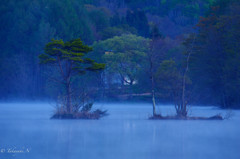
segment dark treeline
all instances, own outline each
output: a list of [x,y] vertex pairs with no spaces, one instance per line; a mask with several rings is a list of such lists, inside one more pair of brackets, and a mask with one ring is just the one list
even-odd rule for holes
[[[52,38],[67,41],[79,38],[86,44],[93,47],[93,51],[88,56],[107,65],[105,70],[96,74],[88,73],[78,78],[75,86],[78,90],[79,95],[88,94],[96,99],[102,100],[117,99],[150,99],[151,91],[155,91],[156,98],[163,102],[178,103],[183,93],[182,88],[184,80],[186,88],[186,101],[198,104],[215,104],[226,108],[231,107],[239,107],[240,101],[240,65],[239,61],[240,41],[240,3],[234,0],[113,0],[6,0],[1,0],[0,5],[0,80],[1,84],[0,91],[0,100],[23,99],[28,99],[32,100],[52,98],[57,98],[60,93],[65,93],[62,88],[48,78],[48,74],[53,73],[46,67],[39,64],[38,56],[44,52],[44,47]],[[189,65],[187,73],[185,68]]]

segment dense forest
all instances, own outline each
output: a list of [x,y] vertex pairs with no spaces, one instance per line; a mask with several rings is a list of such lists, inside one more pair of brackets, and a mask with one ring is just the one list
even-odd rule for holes
[[[95,73],[87,72],[83,76],[74,78],[74,85],[77,89],[77,94],[96,100],[149,100],[153,89],[156,97],[160,102],[177,103],[181,100],[183,92],[187,102],[197,104],[216,105],[226,108],[240,108],[240,54],[240,1],[234,0],[114,0],[1,0],[0,5],[0,80],[1,84],[0,91],[0,100],[32,100],[57,99],[60,94],[64,94],[64,89],[48,78],[49,74],[58,74],[40,63],[38,56],[44,52],[45,45],[53,39],[67,41],[80,38],[85,44],[92,47],[92,51],[88,53],[88,57],[106,65],[105,70]],[[182,91],[183,83],[186,90]]]

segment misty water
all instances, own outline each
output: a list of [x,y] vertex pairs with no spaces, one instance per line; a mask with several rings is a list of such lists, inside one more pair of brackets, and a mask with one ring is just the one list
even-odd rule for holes
[[[95,108],[107,109],[110,115],[99,120],[49,120],[55,108],[49,104],[43,104],[29,103],[25,104],[7,103],[8,104],[0,103],[0,159],[85,159],[97,159],[101,158],[106,159],[175,159],[240,159],[240,111],[236,110],[232,111],[233,115],[229,120],[219,121],[178,121],[174,120],[168,121],[160,121],[146,120],[151,115],[152,109],[151,104],[95,104]],[[227,110],[221,110],[214,107],[192,107],[189,112],[193,116],[210,116],[219,113],[225,114]],[[158,105],[157,109],[164,114],[174,114],[174,110],[172,106],[168,106]]]

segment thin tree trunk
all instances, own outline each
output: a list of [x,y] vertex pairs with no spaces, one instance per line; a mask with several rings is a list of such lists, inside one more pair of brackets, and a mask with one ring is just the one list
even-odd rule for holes
[[194,35],[194,37],[193,41],[191,45],[191,48],[189,48],[188,53],[187,59],[187,63],[185,71],[183,77],[183,81],[182,92],[182,96],[181,111],[181,115],[186,116],[187,116],[187,104],[185,100],[185,96],[186,82],[186,76],[189,69],[189,62],[193,47],[195,41],[196,35]]
[[153,111],[153,116],[157,115],[156,114],[156,110],[155,97],[155,93],[153,89],[152,91],[152,97]]
[[66,73],[67,79],[66,77],[67,92],[67,111],[68,113],[72,113],[73,110],[72,105],[72,97],[71,82],[71,76],[72,64],[72,60],[69,64],[67,61],[66,66]]
[[153,72],[153,63],[151,58],[150,61],[150,70],[151,76],[150,74],[151,78],[151,83],[152,97],[153,111],[153,116],[157,115],[156,114],[156,110],[155,97],[154,83]]
[[67,113],[72,113],[72,105],[71,92],[71,88],[70,81],[68,78],[66,83],[67,95]]
[[185,95],[186,81],[186,75],[188,71],[189,67],[189,61],[191,53],[190,51],[187,58],[187,65],[184,73],[183,80],[182,95],[182,105],[181,112],[183,116],[186,116],[187,114],[186,103],[185,99]]

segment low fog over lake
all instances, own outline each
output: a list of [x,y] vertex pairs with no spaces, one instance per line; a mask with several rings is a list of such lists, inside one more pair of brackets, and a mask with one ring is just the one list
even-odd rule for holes
[[[49,120],[49,117],[54,113],[54,108],[50,105],[46,103],[0,103],[0,147],[1,151],[0,156],[1,159],[52,159],[56,158],[61,159],[76,159],[83,158],[94,159],[99,158],[110,159],[114,158],[121,159],[157,159],[161,158],[168,159],[227,159],[239,159],[240,155],[239,151],[240,145],[240,131],[239,127],[240,117],[240,111],[236,110],[232,111],[233,116],[229,120],[217,121],[204,121],[164,120],[158,121],[148,119],[152,112],[151,104],[143,104],[139,103],[135,104],[130,103],[120,104],[96,104],[96,108],[102,108],[107,109],[110,115],[105,117],[100,120]],[[226,114],[227,110],[221,110],[215,107],[198,107],[191,107],[192,115],[201,116],[210,116],[219,113]],[[164,105],[157,105],[157,111],[170,115],[175,113],[172,106]],[[23,150],[23,153],[8,153],[7,149]]]
[[240,159],[240,0],[0,0],[0,159]]

